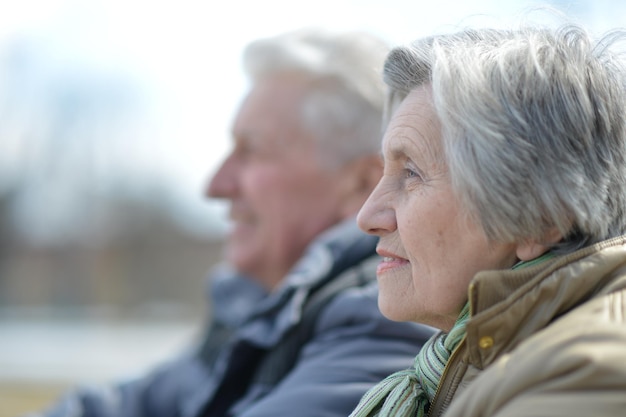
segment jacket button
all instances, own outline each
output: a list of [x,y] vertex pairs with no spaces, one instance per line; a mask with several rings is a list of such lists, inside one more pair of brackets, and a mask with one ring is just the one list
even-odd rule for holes
[[492,347],[494,343],[494,342],[493,338],[490,336],[484,336],[479,339],[479,347],[482,349],[488,349]]

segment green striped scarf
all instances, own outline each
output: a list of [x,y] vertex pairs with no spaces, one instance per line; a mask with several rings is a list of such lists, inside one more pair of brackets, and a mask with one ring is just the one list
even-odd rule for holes
[[440,332],[426,342],[415,359],[413,368],[394,373],[372,388],[364,395],[350,417],[373,417],[377,416],[394,417],[421,417],[425,415],[429,405],[435,394],[444,369],[454,348],[458,345],[465,335],[465,326],[469,316],[469,304],[466,304],[449,333]]
[[[469,303],[466,303],[449,333],[440,332],[426,342],[415,359],[413,368],[394,373],[366,392],[350,417],[422,417],[426,415],[430,403],[434,397],[444,370],[452,352],[465,336],[466,323],[469,319]],[[535,265],[554,256],[548,252],[532,260],[519,262],[511,269],[517,269]]]

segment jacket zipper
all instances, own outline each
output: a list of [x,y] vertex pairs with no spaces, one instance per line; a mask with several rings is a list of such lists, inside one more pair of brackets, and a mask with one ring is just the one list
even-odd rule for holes
[[[460,349],[465,343],[465,335],[453,351],[443,372],[441,378],[434,395],[431,405],[435,405],[440,395],[445,381],[446,383],[446,378],[449,371],[455,363],[454,363],[459,353]],[[441,410],[445,410],[446,409],[450,401],[448,397],[447,397],[442,400]],[[432,414],[434,407],[429,407],[429,411],[427,413],[425,417],[433,417]]]

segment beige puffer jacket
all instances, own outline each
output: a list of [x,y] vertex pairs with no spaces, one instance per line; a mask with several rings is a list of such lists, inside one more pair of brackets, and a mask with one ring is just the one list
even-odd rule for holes
[[491,271],[478,274],[472,282],[469,292],[472,317],[468,323],[466,338],[452,355],[435,398],[429,410],[429,416],[462,417],[578,417],[626,416],[626,236],[606,241],[565,256],[530,267],[514,271]]

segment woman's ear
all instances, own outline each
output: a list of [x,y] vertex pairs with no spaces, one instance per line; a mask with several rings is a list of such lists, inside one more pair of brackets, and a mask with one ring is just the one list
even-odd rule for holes
[[346,218],[356,215],[379,181],[382,175],[383,167],[382,160],[379,155],[372,154],[359,157],[345,167],[342,174],[343,188],[343,194],[342,209],[343,217]]
[[532,241],[530,240],[518,245],[516,253],[518,258],[522,261],[528,261],[536,258],[548,251],[553,244],[558,242],[562,239],[562,235],[555,227],[546,233],[542,242]]

